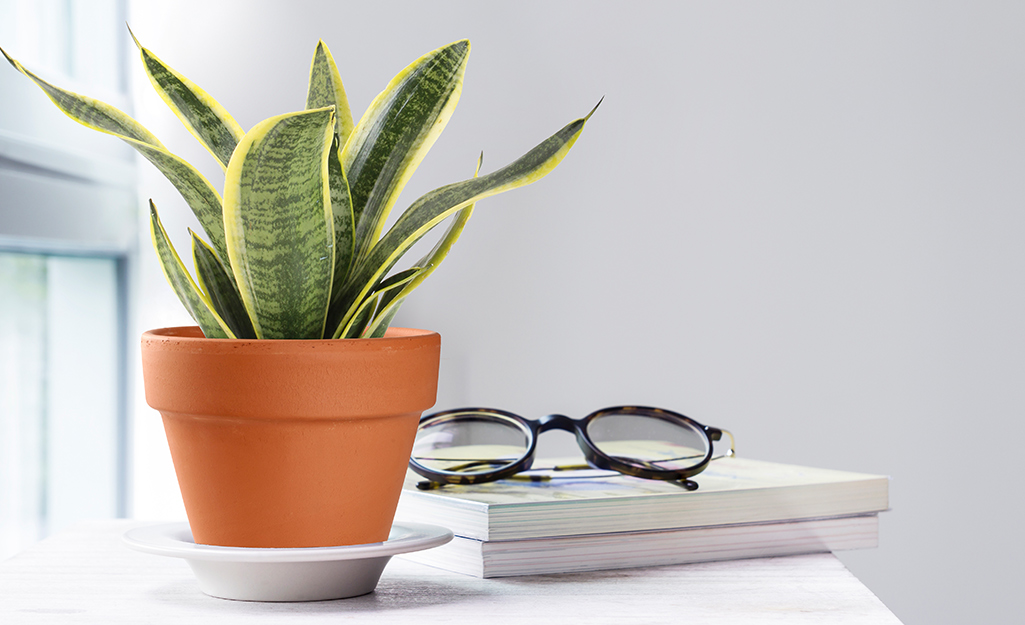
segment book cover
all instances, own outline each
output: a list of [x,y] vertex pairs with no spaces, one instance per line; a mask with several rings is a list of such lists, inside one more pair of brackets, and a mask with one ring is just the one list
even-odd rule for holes
[[848,517],[668,530],[500,541],[481,541],[457,536],[452,542],[440,547],[401,556],[414,561],[464,574],[486,578],[536,574],[564,573],[789,555],[875,547],[878,543],[878,517],[873,514]]
[[569,471],[547,482],[503,481],[472,485],[450,485],[432,491],[418,491],[415,484],[424,478],[409,472],[399,504],[397,518],[446,526],[458,536],[487,541],[630,532],[798,520],[875,513],[888,508],[888,478],[884,476],[806,467],[734,457],[717,460],[694,479],[700,485],[697,491],[688,491],[675,483],[606,474],[596,477],[588,471],[575,478]]

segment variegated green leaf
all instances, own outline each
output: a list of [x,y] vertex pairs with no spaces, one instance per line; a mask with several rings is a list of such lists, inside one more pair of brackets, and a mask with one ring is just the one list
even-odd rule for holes
[[322,337],[334,270],[334,237],[328,174],[328,165],[334,131],[333,107],[276,116],[259,123],[243,137],[230,160],[226,175],[224,198],[224,217],[228,254],[245,307],[249,312],[258,338],[314,339]]
[[199,326],[207,338],[236,338],[221,317],[215,312],[209,299],[192,279],[172,245],[160,221],[155,204],[150,200],[151,230],[152,241],[165,276],[182,303]]
[[342,165],[348,177],[356,226],[355,235],[356,263],[365,257],[379,237],[389,213],[403,187],[444,128],[452,114],[460,96],[470,46],[468,41],[462,40],[428,53],[400,72],[374,100],[350,136],[342,151]]
[[360,336],[364,338],[379,338],[383,336],[395,315],[408,294],[407,287],[422,274],[429,271],[430,267],[425,266],[421,267],[417,266],[407,270],[413,273],[404,283],[401,288],[392,289],[380,295],[373,319],[366,322]]
[[335,62],[326,44],[321,39],[318,43],[311,65],[306,107],[308,110],[335,105],[335,132],[340,146],[344,146],[354,127],[351,111],[343,85]]
[[379,338],[384,337],[387,330],[405,299],[405,295],[401,297],[397,297],[386,307],[383,306],[379,307],[385,309],[383,313],[378,314],[373,323],[369,324],[362,335],[362,338]]
[[234,281],[230,276],[230,271],[226,269],[210,246],[189,229],[192,240],[193,253],[197,279],[199,286],[208,297],[214,310],[237,338],[255,339],[256,335],[248,315]]
[[179,191],[197,217],[222,260],[227,259],[224,237],[220,195],[199,172],[185,161],[167,150],[156,137],[135,120],[109,104],[59,88],[38,77],[0,49],[12,66],[36,83],[58,108],[72,119],[87,127],[118,137],[136,149],[160,170]]
[[208,180],[184,160],[164,150],[129,139],[123,138],[153,164],[175,187],[192,210],[211,241],[212,246],[223,263],[227,265],[228,259],[223,220],[221,195],[211,186]]
[[[407,296],[423,282],[442,262],[462,232],[476,205],[471,204],[455,213],[452,222],[443,236],[428,253],[415,264],[419,269],[400,291],[394,291],[381,297],[375,316],[364,331],[364,336],[375,338],[383,336],[388,326]],[[474,177],[478,177],[484,155],[480,155]]]
[[390,300],[390,294],[399,292],[405,284],[414,279],[417,273],[421,271],[421,267],[414,267],[389,277],[376,286],[358,307],[355,314],[342,333],[342,338],[355,338],[362,335],[367,324],[374,315],[378,303],[386,298]]
[[543,177],[558,165],[578,138],[593,110],[586,117],[574,121],[515,161],[491,174],[448,185],[427,193],[412,204],[364,259],[358,262],[345,286],[333,298],[327,326],[335,329],[333,336],[338,336],[355,313],[357,303],[361,301],[374,285],[416,241],[451,214],[480,200],[511,189],[527,185]]
[[340,286],[346,277],[352,261],[355,229],[349,185],[340,161],[340,150],[351,133],[354,125],[346,94],[334,60],[326,45],[322,40],[318,43],[311,65],[307,102],[307,110],[335,106],[335,140],[329,162],[329,180],[335,235],[335,266],[333,284]]
[[390,289],[382,293],[378,303],[377,311],[373,320],[364,330],[364,335],[368,332],[374,331],[370,326],[379,324],[378,317],[387,312],[387,308],[391,307],[400,297],[400,295],[404,297],[403,292],[408,285],[417,279],[421,275],[429,270],[429,267],[417,265],[401,273],[408,272],[408,276],[402,280],[401,289]]
[[363,329],[370,320],[376,309],[378,298],[377,294],[372,294],[363,301],[339,338],[356,338],[360,336]]
[[59,109],[74,120],[90,128],[124,138],[128,138],[160,148],[164,147],[157,138],[139,123],[123,112],[101,101],[61,89],[45,81],[27,69],[1,49],[0,51],[13,67],[36,83]]
[[335,243],[335,261],[332,285],[340,288],[347,277],[352,264],[354,252],[354,225],[351,198],[345,174],[340,163],[338,150],[332,146],[329,157],[328,166],[331,206],[333,216]]
[[131,35],[140,52],[145,70],[156,92],[187,128],[211,153],[225,169],[237,143],[244,134],[242,128],[222,106],[202,89],[164,63],[149,50],[142,46],[129,29]]

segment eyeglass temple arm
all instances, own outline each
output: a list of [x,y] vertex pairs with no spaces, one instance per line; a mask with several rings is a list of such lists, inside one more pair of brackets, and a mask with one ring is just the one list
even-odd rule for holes
[[733,434],[728,430],[706,426],[705,425],[705,430],[711,441],[719,441],[724,433],[729,437],[730,445],[729,451],[719,456],[716,456],[714,459],[725,457],[731,457],[736,455],[735,450],[735,440]]
[[[512,481],[543,482],[551,481],[554,477],[547,475],[517,474],[504,479]],[[557,472],[562,471],[570,471],[585,470],[594,468],[587,464],[576,464],[572,465],[560,465],[542,469]],[[419,490],[435,490],[444,487],[449,484],[427,480],[418,482],[415,487]]]

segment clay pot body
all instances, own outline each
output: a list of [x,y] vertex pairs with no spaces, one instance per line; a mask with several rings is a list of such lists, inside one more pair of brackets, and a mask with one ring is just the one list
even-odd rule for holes
[[438,333],[394,327],[381,339],[309,340],[250,340],[206,339],[196,326],[149,331],[142,336],[143,370],[147,402],[161,414],[193,536],[197,543],[241,547],[317,547],[381,542],[388,538],[420,415],[435,403],[440,353]]

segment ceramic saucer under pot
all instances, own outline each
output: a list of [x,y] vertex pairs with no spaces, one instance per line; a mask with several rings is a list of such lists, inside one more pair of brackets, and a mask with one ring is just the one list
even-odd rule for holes
[[432,525],[417,523],[395,522],[386,542],[346,546],[306,548],[245,548],[194,544],[188,524],[183,522],[140,527],[127,531],[123,539],[131,548],[147,553],[185,559],[196,576],[201,590],[208,595],[228,599],[255,601],[308,601],[346,598],[366,594],[374,590],[385,567],[393,555],[437,547],[450,541],[454,535],[450,530]]

